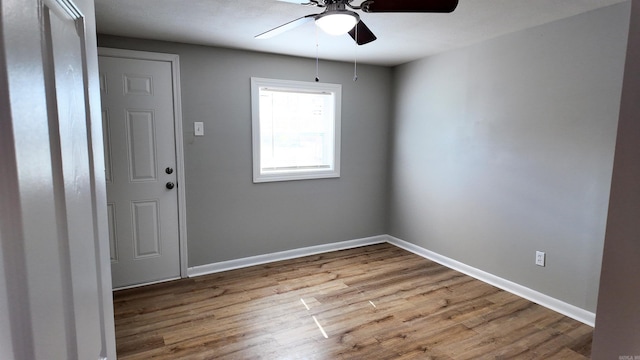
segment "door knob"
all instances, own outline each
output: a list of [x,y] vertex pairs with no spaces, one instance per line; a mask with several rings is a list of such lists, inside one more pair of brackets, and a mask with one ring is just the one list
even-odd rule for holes
[[165,170],[166,174],[172,174],[174,170],[172,169],[174,168],[168,167]]
[[172,182],[167,182],[166,184],[166,188],[170,190],[174,188],[175,186],[176,185]]

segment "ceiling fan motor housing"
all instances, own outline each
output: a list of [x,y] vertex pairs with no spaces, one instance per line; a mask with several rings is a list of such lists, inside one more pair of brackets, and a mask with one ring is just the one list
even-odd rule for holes
[[360,22],[360,17],[357,13],[353,11],[347,10],[344,2],[332,2],[326,4],[326,10],[316,16],[316,20],[320,19],[320,18],[332,15],[349,15],[356,19],[355,23]]

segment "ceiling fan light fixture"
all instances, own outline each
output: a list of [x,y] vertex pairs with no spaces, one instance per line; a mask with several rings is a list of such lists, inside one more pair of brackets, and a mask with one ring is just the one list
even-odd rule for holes
[[359,16],[357,13],[349,11],[327,11],[315,19],[315,24],[328,34],[333,35],[343,35],[349,32],[359,22]]

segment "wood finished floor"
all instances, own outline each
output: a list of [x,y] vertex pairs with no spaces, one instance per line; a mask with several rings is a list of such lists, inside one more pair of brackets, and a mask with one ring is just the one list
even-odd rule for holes
[[391,245],[382,244],[324,254],[116,292],[114,298],[118,359],[367,359],[588,359],[591,351],[592,328],[528,301]]

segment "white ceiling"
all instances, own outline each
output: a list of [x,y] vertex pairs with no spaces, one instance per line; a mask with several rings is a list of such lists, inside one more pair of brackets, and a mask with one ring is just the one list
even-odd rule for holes
[[[95,0],[98,33],[250,50],[314,58],[317,52],[321,59],[353,61],[356,56],[359,63],[365,63],[391,66],[478,42],[504,34],[546,23],[627,0],[460,0],[458,7],[452,14],[360,13],[361,18],[378,37],[377,41],[358,47],[348,35],[334,37],[325,34],[310,23],[270,39],[256,40],[254,36],[302,16],[322,12],[321,8],[305,6],[272,0]],[[362,0],[355,0],[352,4],[358,4]]]

